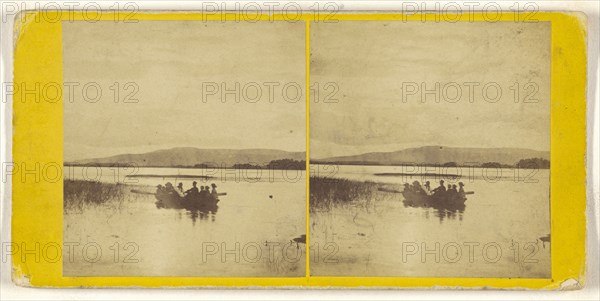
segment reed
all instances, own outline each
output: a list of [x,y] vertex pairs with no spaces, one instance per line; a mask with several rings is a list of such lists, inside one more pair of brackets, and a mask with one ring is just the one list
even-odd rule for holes
[[122,204],[125,197],[124,185],[117,183],[104,183],[96,181],[76,180],[64,180],[64,188],[63,207],[65,211],[76,210],[81,210],[87,206],[96,206],[103,205],[110,202],[115,202]]
[[316,211],[329,210],[336,206],[355,204],[362,201],[366,202],[370,202],[376,197],[378,184],[370,181],[363,182],[346,179],[339,179],[315,176],[310,178],[310,212]]

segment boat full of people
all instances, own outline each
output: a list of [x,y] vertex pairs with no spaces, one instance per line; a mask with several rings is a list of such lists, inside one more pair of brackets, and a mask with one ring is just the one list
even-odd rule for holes
[[474,191],[464,191],[464,183],[460,182],[456,185],[452,184],[444,185],[444,181],[440,180],[438,187],[432,189],[428,180],[423,185],[418,181],[414,181],[412,184],[404,183],[404,189],[400,191],[398,190],[383,188],[379,188],[380,191],[387,192],[398,193],[402,194],[404,198],[403,202],[406,207],[431,207],[441,209],[449,209],[464,210],[467,199],[467,195],[474,194]]
[[216,207],[220,196],[226,195],[226,193],[218,193],[216,184],[211,184],[211,187],[207,186],[197,186],[198,182],[194,181],[191,188],[185,191],[181,182],[176,188],[169,181],[164,185],[158,185],[155,194],[154,194],[157,200],[156,204],[157,208],[184,209],[192,210]]
[[431,189],[430,182],[428,181],[422,186],[418,181],[414,181],[412,184],[405,183],[404,188],[401,192],[404,197],[404,202],[406,206],[417,207],[451,208],[455,207],[457,208],[464,207],[468,194],[473,194],[473,192],[468,192],[464,190],[464,184],[461,182],[458,183],[458,187],[454,184],[444,185],[444,181],[440,180],[438,187]]

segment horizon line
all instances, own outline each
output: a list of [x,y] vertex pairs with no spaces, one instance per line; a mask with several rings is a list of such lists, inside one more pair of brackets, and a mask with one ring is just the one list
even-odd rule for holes
[[[74,160],[66,160],[63,158],[63,163],[75,163],[78,161],[102,159],[118,156],[129,155],[140,155],[152,153],[160,151],[189,148],[189,149],[208,150],[235,150],[239,151],[250,150],[272,150],[293,153],[306,153],[308,150],[298,151],[293,151],[271,148],[221,148],[223,147],[215,148],[205,148],[190,146],[178,146],[169,148],[157,149],[152,151],[137,153],[122,153],[99,157],[78,159]],[[310,158],[313,160],[321,160],[325,159],[358,156],[367,154],[378,153],[391,153],[411,149],[415,149],[427,147],[459,148],[466,149],[470,148],[477,149],[518,149],[527,150],[550,153],[550,150],[542,150],[520,147],[471,147],[473,146],[465,147],[447,146],[441,145],[425,145],[417,147],[410,147],[389,151],[377,151],[363,152],[347,155],[337,155],[322,157]]]

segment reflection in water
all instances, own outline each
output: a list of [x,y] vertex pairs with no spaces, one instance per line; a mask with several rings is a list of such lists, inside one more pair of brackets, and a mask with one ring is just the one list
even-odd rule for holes
[[196,224],[196,220],[207,220],[208,222],[209,218],[211,222],[215,222],[216,218],[216,213],[218,210],[218,206],[215,205],[214,208],[191,209],[186,209],[186,215],[192,220],[192,224],[194,225]]
[[463,219],[464,207],[462,210],[456,209],[446,209],[436,208],[435,210],[435,214],[439,219],[441,224],[445,218],[452,220],[455,220],[458,215],[459,221],[462,221]]
[[441,224],[445,218],[446,219],[454,220],[458,217],[459,221],[463,221],[463,215],[467,206],[463,204],[460,206],[432,206],[428,204],[418,204],[420,205],[411,204],[405,200],[403,202],[405,208],[411,207],[414,208],[423,208],[425,213],[424,215],[426,219],[430,219],[430,212],[433,212],[437,218],[439,218]]
[[158,210],[159,209],[172,209],[179,210],[179,217],[181,220],[183,210],[185,210],[185,215],[192,220],[192,224],[195,225],[197,220],[209,220],[212,222],[216,222],[216,214],[219,208],[216,203],[190,203],[179,206],[166,206],[165,203],[159,200],[155,203]]

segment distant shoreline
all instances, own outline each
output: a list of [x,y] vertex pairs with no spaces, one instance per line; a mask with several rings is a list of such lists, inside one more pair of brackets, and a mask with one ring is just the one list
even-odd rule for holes
[[[517,168],[522,169],[550,169],[549,161],[539,164],[527,164],[531,162],[525,162],[521,165],[517,164],[512,165],[493,162],[488,162],[476,165],[469,165],[451,162],[445,163],[424,163],[426,162],[416,163],[412,162],[387,164],[375,162],[350,162],[328,161],[311,160],[310,165],[330,165],[353,166],[370,166],[374,167],[381,166],[388,166],[392,167],[401,166],[430,167],[447,168],[461,167],[470,168],[500,168],[513,169]],[[532,159],[524,159],[523,161]]]
[[238,170],[249,169],[274,170],[305,170],[305,168],[277,168],[265,166],[242,167],[230,166],[155,166],[149,165],[139,166],[135,166],[132,164],[106,164],[102,163],[98,164],[92,163],[86,164],[82,164],[64,163],[63,166],[68,167],[89,167],[126,168],[136,167],[137,168],[150,168],[173,169],[219,169],[217,170],[226,169],[234,169]]
[[243,163],[235,163],[227,165],[224,163],[220,166],[214,162],[207,162],[197,163],[193,165],[180,165],[168,166],[160,165],[154,166],[150,165],[138,166],[133,162],[123,163],[83,163],[67,162],[63,163],[64,166],[85,167],[121,167],[125,168],[130,167],[141,168],[139,167],[152,168],[169,168],[192,169],[256,169],[289,170],[306,170],[306,163],[304,160],[284,159],[278,159],[276,160],[271,160],[269,163],[260,165],[259,164]]
[[[498,167],[475,165],[467,165],[445,166],[441,164],[420,163],[420,164],[409,163],[403,164],[384,164],[368,163],[360,164],[343,162],[345,163],[325,162],[310,162],[311,165],[328,165],[349,166],[394,167],[405,167],[409,166],[422,167],[453,168],[455,167],[462,168],[498,168],[513,169],[517,168],[524,169],[550,169],[550,167],[525,167],[527,166],[520,167],[512,165],[506,165]],[[184,166],[135,166],[138,168],[144,168],[185,169],[236,169],[240,170],[247,169],[256,169],[254,170],[262,169],[285,170],[306,170],[303,168],[299,169],[289,168],[288,169],[282,168],[272,168],[264,166],[259,166],[250,168],[234,167],[235,166],[219,167],[208,166],[204,167]],[[130,164],[74,164],[64,163],[63,166],[70,167],[121,167],[126,168],[133,166]]]

